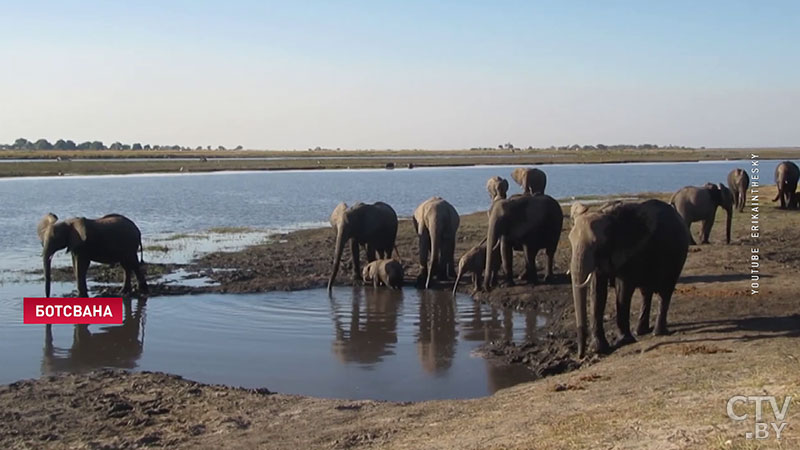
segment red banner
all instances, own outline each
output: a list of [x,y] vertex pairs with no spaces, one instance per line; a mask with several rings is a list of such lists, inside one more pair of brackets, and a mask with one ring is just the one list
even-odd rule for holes
[[123,324],[123,307],[122,298],[24,298],[23,312],[24,318],[24,324]]

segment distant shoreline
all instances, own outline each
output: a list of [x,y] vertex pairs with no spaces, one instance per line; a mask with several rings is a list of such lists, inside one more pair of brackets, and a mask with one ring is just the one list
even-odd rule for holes
[[426,151],[390,151],[382,152],[360,151],[322,152],[202,151],[180,151],[158,152],[136,151],[0,151],[0,177],[137,174],[217,172],[224,171],[312,170],[323,169],[372,169],[387,168],[387,164],[392,164],[395,170],[426,167],[456,167],[486,165],[514,165],[667,162],[684,162],[750,159],[750,153],[757,153],[760,160],[800,158],[800,148],[754,148],[750,149],[655,150],[598,151],[590,150],[554,152],[548,151],[448,151],[444,152]]

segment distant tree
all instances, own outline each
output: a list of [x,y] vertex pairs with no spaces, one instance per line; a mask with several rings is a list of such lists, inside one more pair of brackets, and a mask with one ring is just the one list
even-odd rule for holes
[[596,146],[598,150],[606,150],[609,148],[606,145],[602,144],[597,144],[597,146]]
[[133,150],[142,150],[143,148],[141,144],[139,143],[134,143],[131,148]]
[[207,148],[207,150],[212,150],[212,146],[210,145],[208,145]]
[[47,140],[43,138],[38,140],[34,143],[34,148],[37,150],[49,150],[53,149],[53,145]]
[[77,145],[77,149],[82,150],[87,150],[91,148],[92,142],[88,141],[86,141]]
[[197,146],[195,150],[200,151],[203,149],[202,146]]
[[122,147],[123,150],[131,150],[131,145],[129,144],[123,144]]
[[63,140],[63,139],[59,139],[53,144],[53,148],[57,150],[64,150],[66,146],[66,141]]
[[32,145],[27,139],[23,138],[17,138],[12,146],[16,149],[28,149],[32,148]]
[[221,145],[219,146],[218,146],[217,150],[221,151],[225,151],[227,149],[223,146]]
[[143,150],[148,151],[152,150],[152,148],[150,144],[146,144],[143,146]]
[[181,147],[178,145],[174,145],[170,147],[171,150],[176,151],[181,150]]
[[160,150],[161,148],[161,146],[157,144],[153,144],[155,145],[152,145],[152,150]]
[[235,149],[236,150],[243,150],[243,146],[242,145],[238,145]]
[[92,150],[103,150],[107,149],[105,145],[104,145],[102,141],[92,141],[90,144],[89,149]]
[[117,141],[117,142],[112,143],[109,147],[110,150],[116,150],[114,151],[122,150],[123,148],[123,144]]

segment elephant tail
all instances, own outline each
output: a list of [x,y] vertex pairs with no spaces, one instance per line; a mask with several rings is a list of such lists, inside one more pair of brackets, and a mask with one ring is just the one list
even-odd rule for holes
[[140,238],[139,244],[140,258],[140,264],[144,264],[145,263],[143,257],[143,245]]

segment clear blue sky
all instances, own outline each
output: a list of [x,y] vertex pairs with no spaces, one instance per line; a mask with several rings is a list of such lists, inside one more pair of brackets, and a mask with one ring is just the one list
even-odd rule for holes
[[328,148],[466,148],[511,142],[518,146],[614,143],[645,143],[716,146],[800,146],[800,1],[598,1],[498,2],[484,1],[394,2],[383,1],[275,2],[241,1],[4,1],[0,23],[0,142],[12,142],[16,137],[131,142],[282,149]]

